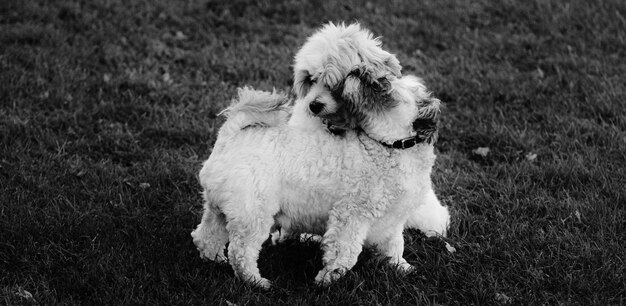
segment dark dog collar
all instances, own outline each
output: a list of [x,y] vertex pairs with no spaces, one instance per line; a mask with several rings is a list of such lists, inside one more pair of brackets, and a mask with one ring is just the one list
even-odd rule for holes
[[429,144],[436,142],[437,132],[437,122],[431,119],[423,119],[416,119],[412,125],[416,135],[411,137],[406,138],[394,141],[392,144],[381,142],[384,146],[395,149],[407,149],[412,147],[417,144],[425,142]]
[[389,144],[384,142],[380,142],[380,143],[389,148],[398,149],[407,149],[412,147],[416,145],[417,144],[424,142],[430,143],[431,138],[423,135],[418,135],[411,137],[399,140],[394,141],[392,144]]

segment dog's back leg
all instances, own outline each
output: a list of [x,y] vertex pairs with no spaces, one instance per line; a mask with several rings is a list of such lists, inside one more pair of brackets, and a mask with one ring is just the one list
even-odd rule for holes
[[228,242],[228,233],[226,229],[226,223],[224,214],[220,211],[218,207],[212,203],[207,191],[205,191],[205,203],[203,216],[201,222],[191,234],[194,243],[200,252],[200,257],[218,262],[223,262],[227,260],[224,253],[226,243]]
[[229,221],[226,227],[229,233],[230,243],[228,249],[229,260],[237,276],[267,290],[271,285],[270,281],[261,276],[258,267],[257,262],[263,242],[268,239],[274,220],[272,216],[262,216],[258,214],[248,215],[244,213],[235,215],[229,215]]

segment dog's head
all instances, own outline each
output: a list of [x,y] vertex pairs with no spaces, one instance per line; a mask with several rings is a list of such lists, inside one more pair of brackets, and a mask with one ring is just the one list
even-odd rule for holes
[[[328,23],[310,37],[295,56],[294,71],[294,82],[293,91],[297,99],[291,120],[294,125],[302,127],[308,126],[315,129],[325,126],[334,133],[340,133],[347,128],[355,126],[354,119],[341,112],[341,110],[326,109],[322,110],[314,108],[323,104],[330,107],[334,105],[335,93],[342,89],[347,76],[353,72],[355,66],[365,65],[377,75],[389,75],[399,77],[401,73],[401,67],[396,57],[392,54],[382,49],[380,39],[373,36],[371,32],[363,28],[357,23],[348,25]],[[323,121],[310,116],[321,111],[329,116],[334,113],[334,118]],[[297,101],[312,101],[312,99],[318,100],[321,104],[302,104]],[[327,124],[328,120],[333,124]]]
[[340,84],[356,65],[363,63],[375,70],[396,76],[401,76],[401,67],[396,57],[392,54],[382,49],[382,43],[379,38],[375,38],[371,32],[363,28],[357,23],[348,25],[328,23],[310,37],[295,56],[294,71],[294,84],[293,88],[297,98],[303,98],[316,86],[333,90]]
[[437,124],[440,111],[440,101],[432,96],[427,90],[421,79],[411,75],[400,77],[387,73],[383,73],[364,64],[355,67],[340,84],[327,95],[310,94],[304,99],[308,104],[310,112],[333,125],[341,126],[347,129],[360,128],[368,135],[374,139],[391,146],[397,141],[417,136],[421,141],[435,142],[437,134]]

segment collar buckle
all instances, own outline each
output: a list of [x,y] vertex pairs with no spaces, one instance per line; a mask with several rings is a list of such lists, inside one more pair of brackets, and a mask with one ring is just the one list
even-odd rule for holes
[[417,135],[415,136],[395,141],[391,144],[389,144],[382,142],[381,143],[386,146],[390,148],[399,149],[407,149],[412,147],[419,143],[423,142],[424,139],[423,139]]
[[410,138],[404,139],[396,141],[391,145],[392,148],[399,149],[405,149],[410,148],[417,144],[417,142],[416,137],[412,137]]

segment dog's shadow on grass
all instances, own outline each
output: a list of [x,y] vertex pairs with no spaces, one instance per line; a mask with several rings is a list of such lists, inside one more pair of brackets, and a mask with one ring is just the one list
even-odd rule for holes
[[[261,274],[272,282],[275,288],[289,291],[306,289],[318,288],[314,283],[314,278],[323,267],[322,259],[323,255],[319,242],[309,240],[301,241],[294,239],[273,246],[269,241],[264,244],[259,257],[258,264]],[[417,231],[410,231],[405,234],[407,245],[405,252],[405,258],[413,263],[418,263],[417,269],[421,270],[420,263],[431,261],[446,255],[444,241],[436,238],[427,238]],[[388,265],[388,259],[377,253],[373,247],[365,247],[359,257],[357,263],[347,275],[348,283],[350,283],[349,279],[355,278],[354,282],[358,281],[357,274],[395,274],[395,269]]]
[[264,244],[260,254],[258,263],[261,274],[272,281],[277,287],[287,289],[294,289],[305,286],[311,286],[317,273],[323,266],[322,261],[323,253],[318,242],[306,240],[301,241],[295,240],[288,240],[276,245],[272,245],[269,241]]
[[[272,281],[274,290],[282,291],[286,293],[291,292],[317,290],[325,290],[326,288],[315,285],[314,280],[316,275],[323,267],[323,253],[319,242],[308,240],[301,241],[297,239],[292,239],[273,246],[269,241],[264,244],[259,256],[258,265],[262,275]],[[339,282],[351,288],[349,284],[359,282],[358,278],[358,274],[363,268],[367,269],[370,265],[380,265],[381,260],[386,261],[385,259],[381,259],[371,248],[365,248],[359,256],[357,263]]]

